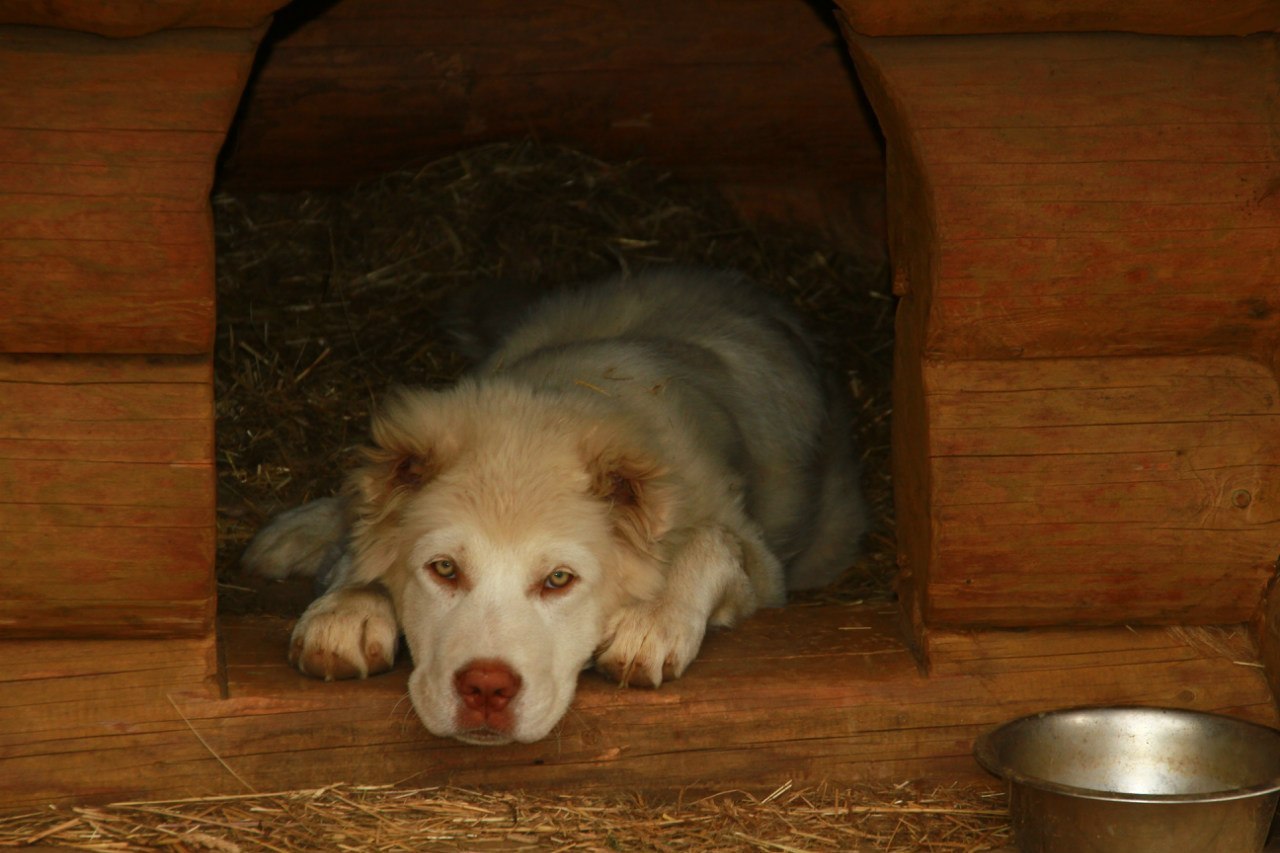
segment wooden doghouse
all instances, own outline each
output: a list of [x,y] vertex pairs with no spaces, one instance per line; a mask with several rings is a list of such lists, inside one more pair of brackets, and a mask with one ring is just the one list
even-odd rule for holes
[[[1258,1],[1206,16],[1191,2],[993,4],[844,0],[844,41],[809,4],[788,0],[557,4],[486,0],[461,6],[352,0],[289,7],[242,106],[240,97],[277,0],[167,0],[130,4],[0,0],[0,643],[0,806],[301,787],[335,781],[653,787],[969,776],[974,735],[1019,713],[1082,703],[1144,703],[1208,709],[1279,723],[1270,683],[1280,682],[1280,625],[1267,600],[1280,545],[1280,61],[1275,4]],[[902,608],[834,606],[770,611],[709,642],[686,678],[655,691],[620,690],[588,676],[563,731],[543,743],[483,750],[430,738],[403,705],[405,670],[358,684],[319,684],[287,669],[279,622],[215,619],[212,401],[213,257],[208,201],[216,160],[240,104],[224,179],[245,186],[307,186],[351,179],[445,150],[533,130],[619,157],[642,153],[694,177],[715,178],[744,200],[835,223],[886,179],[889,235],[898,296],[894,430]],[[885,146],[859,100],[859,84],[874,110]]]

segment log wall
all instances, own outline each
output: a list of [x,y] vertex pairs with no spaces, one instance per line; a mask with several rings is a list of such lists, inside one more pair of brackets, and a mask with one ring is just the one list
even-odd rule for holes
[[[0,3],[0,287],[0,637],[211,637],[214,618],[214,464],[211,354],[214,331],[214,257],[209,196],[217,155],[235,112],[271,7],[262,0],[229,0],[213,4],[165,0],[146,4]],[[193,27],[151,33],[168,25]]]
[[853,34],[853,55],[886,134],[891,253],[900,303],[896,335],[894,445],[898,524],[904,595],[919,642],[930,627],[1072,624],[1201,624],[1247,620],[1260,601],[1280,550],[1280,398],[1275,361],[1280,339],[1276,260],[1280,237],[1280,152],[1275,148],[1280,72],[1276,37],[1204,38],[1108,34],[874,38]]
[[[1254,614],[1275,566],[1280,435],[1276,245],[1280,245],[1277,38],[1193,38],[1277,27],[1271,7],[1248,2],[1210,20],[1184,14],[1194,4],[1133,3],[1119,19],[1101,5],[849,3],[850,43],[886,137],[892,240],[898,291],[895,472],[910,639],[929,654],[923,668],[887,608],[832,606],[764,612],[736,631],[712,636],[686,677],[657,691],[619,690],[588,674],[563,728],[543,743],[482,750],[429,737],[404,703],[406,668],[367,682],[327,684],[298,676],[283,660],[288,624],[263,617],[227,620],[213,636],[212,262],[207,201],[216,155],[272,4],[266,0],[163,0],[142,4],[0,1],[0,81],[0,166],[0,781],[0,808],[318,785],[334,780],[576,787],[775,786],[781,782],[973,776],[972,738],[1015,715],[1081,703],[1143,703],[1219,711],[1274,725],[1280,653],[1276,595]],[[347,0],[294,7],[275,33],[224,173],[229,184],[284,187],[343,182],[474,143],[533,132],[619,157],[641,153],[690,174],[785,197],[842,198],[878,184],[881,148],[828,23],[810,5],[773,0],[559,4],[438,4]],[[1165,35],[1077,34],[908,38],[908,33],[1098,27],[1108,21]],[[1261,651],[1241,623],[1252,616]]]

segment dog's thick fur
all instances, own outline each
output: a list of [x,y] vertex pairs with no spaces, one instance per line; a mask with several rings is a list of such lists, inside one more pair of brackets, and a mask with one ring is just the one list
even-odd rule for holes
[[308,608],[294,630],[291,658],[306,674],[328,678],[362,676],[391,667],[400,630],[416,664],[409,683],[413,704],[430,732],[478,743],[536,740],[548,735],[567,710],[581,669],[590,664],[625,683],[656,686],[681,674],[697,654],[707,626],[728,626],[760,607],[783,604],[786,590],[824,585],[853,560],[865,525],[850,437],[844,388],[823,382],[803,330],[787,309],[738,277],[671,269],[554,296],[534,307],[472,374],[447,391],[405,390],[392,394],[372,421],[373,446],[341,497],[313,502],[279,516],[256,537],[243,560],[262,575],[327,572],[329,589]]

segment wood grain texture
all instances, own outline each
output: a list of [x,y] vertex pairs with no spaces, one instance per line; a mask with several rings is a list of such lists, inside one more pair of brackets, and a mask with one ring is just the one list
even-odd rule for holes
[[1280,74],[1276,37],[1193,39],[1089,35],[874,39],[851,35],[859,73],[886,132],[890,243],[900,304],[896,333],[894,458],[903,601],[918,638],[926,626],[1235,622],[1249,618],[1276,563],[1274,494],[1280,456],[1275,358],[1280,345],[1276,260],[1280,237],[1280,153],[1274,146]]
[[[951,632],[932,636],[933,672],[923,675],[893,628],[895,614],[870,607],[826,606],[765,611],[734,631],[714,634],[685,677],[656,691],[620,689],[589,673],[582,677],[578,696],[561,729],[538,744],[479,749],[426,734],[405,699],[407,666],[363,682],[329,684],[303,678],[282,662],[289,624],[262,616],[224,623],[226,697],[201,680],[198,666],[172,668],[146,640],[135,643],[139,658],[120,644],[0,643],[0,808],[18,808],[53,802],[192,796],[317,786],[334,782],[493,785],[516,788],[648,790],[691,785],[767,789],[785,782],[966,778],[981,775],[970,754],[973,739],[983,731],[1020,714],[1076,704],[1133,702],[1220,711],[1275,725],[1278,719],[1260,668],[1245,631],[1237,626],[1205,636],[1156,628],[1012,632]],[[117,663],[112,674],[100,674],[82,662],[107,658]],[[37,700],[35,678],[53,678]],[[59,653],[82,663],[58,663]]]
[[801,177],[835,187],[879,183],[882,149],[849,70],[838,31],[810,5],[782,0],[662,0],[640,4],[591,0],[577,4],[483,0],[455,6],[402,0],[339,0],[317,14],[281,15],[266,61],[250,90],[221,176],[228,186],[263,188],[339,184],[420,163],[481,143],[533,135],[549,141],[573,144],[610,160],[643,156],[658,166],[707,181],[796,185]]
[[212,365],[207,357],[170,358],[0,355],[0,553],[5,554],[0,589],[0,637],[200,636],[211,632],[214,607],[214,522]]
[[285,4],[285,0],[0,0],[0,24],[19,24],[88,32],[117,38],[143,36],[160,30],[199,27],[252,28],[263,25],[274,10]]
[[216,644],[211,636],[197,639],[129,640],[0,640],[0,809],[28,803],[113,800],[123,781],[133,776],[133,785],[146,785],[149,775],[161,780],[174,735],[183,729],[191,736],[175,707],[182,697],[215,698],[221,694],[217,676]]
[[1280,389],[1269,369],[1244,359],[1172,357],[927,363],[925,369],[932,453],[931,496],[935,527],[927,621],[933,624],[1056,624],[1068,614],[1072,623],[1159,622],[1177,624],[1240,622],[1250,619],[1275,569],[1280,515]]
[[1273,138],[1280,121],[1280,55],[1277,38],[1187,39],[1097,34],[946,39],[854,39],[864,82],[886,126],[906,134],[888,141],[911,152],[930,207],[914,213],[915,239],[930,241],[935,267],[925,276],[911,276],[912,298],[922,300],[926,353],[931,358],[1062,357],[1215,352],[1248,354],[1269,364],[1280,341],[1280,304],[1276,289],[1276,246],[1280,244],[1280,158]]
[[1280,29],[1280,11],[1270,0],[1248,0],[1226,4],[1207,3],[1202,0],[1132,0],[1121,5],[1103,0],[1021,0],[1017,4],[985,0],[836,0],[856,33],[872,36],[947,35],[1103,31],[1121,31],[1153,34],[1194,36],[1243,35]]
[[214,318],[212,230],[208,202],[215,160],[239,99],[262,30],[192,30],[121,40],[41,28],[0,26],[0,150],[6,152],[0,165],[0,352],[135,353],[199,353],[211,350]]

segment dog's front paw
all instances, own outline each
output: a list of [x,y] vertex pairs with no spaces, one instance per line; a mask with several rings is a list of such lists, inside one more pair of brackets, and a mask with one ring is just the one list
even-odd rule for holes
[[706,628],[706,620],[691,610],[666,605],[644,604],[623,608],[611,621],[606,641],[596,653],[595,668],[626,686],[659,687],[664,680],[669,681],[680,677],[698,653]]
[[338,588],[316,599],[303,614],[293,631],[289,661],[305,674],[326,680],[360,678],[392,669],[395,657],[398,628],[393,606],[389,596],[380,586]]

